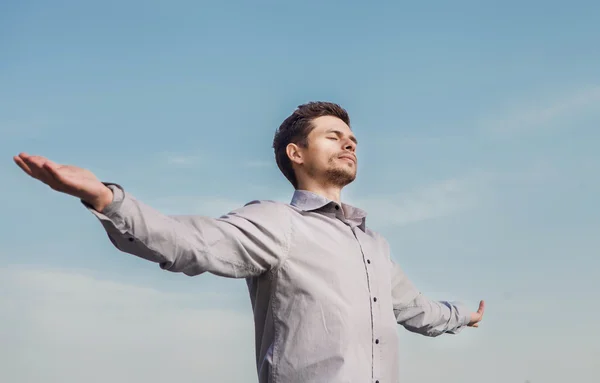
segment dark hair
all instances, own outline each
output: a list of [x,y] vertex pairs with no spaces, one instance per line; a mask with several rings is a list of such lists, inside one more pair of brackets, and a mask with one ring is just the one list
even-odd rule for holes
[[276,132],[273,141],[273,147],[275,154],[276,163],[283,174],[292,184],[296,189],[298,186],[297,179],[291,162],[286,151],[288,144],[293,143],[303,147],[308,147],[308,136],[314,128],[312,121],[318,117],[327,116],[337,117],[350,126],[350,120],[347,111],[337,104],[328,102],[310,102],[299,106],[290,116],[285,119]]

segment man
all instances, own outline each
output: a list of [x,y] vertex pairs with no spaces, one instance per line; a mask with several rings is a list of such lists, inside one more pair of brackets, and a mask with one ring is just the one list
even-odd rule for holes
[[273,144],[277,165],[296,190],[290,204],[267,201],[254,201],[217,219],[200,216],[167,216],[138,201],[118,184],[100,182],[90,171],[76,167],[59,165],[42,157],[21,154],[13,159],[25,172],[56,190],[77,197],[100,221],[113,244],[120,250],[159,264],[163,269],[192,276],[207,272],[226,277],[246,279],[254,313],[257,371],[260,383],[356,382],[398,383],[398,345],[396,325],[400,324],[411,331],[430,336],[457,332],[466,326],[477,327],[485,309],[481,300],[478,312],[471,312],[454,303],[432,301],[421,294],[392,259],[386,240],[366,226],[366,212],[341,202],[341,189],[354,180],[357,172],[356,139],[351,129],[347,112],[337,104],[323,102],[312,102],[300,106],[284,121],[276,132]]

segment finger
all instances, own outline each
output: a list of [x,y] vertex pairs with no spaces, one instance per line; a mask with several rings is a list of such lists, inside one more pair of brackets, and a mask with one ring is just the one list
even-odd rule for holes
[[53,182],[53,178],[44,167],[44,163],[48,160],[46,158],[39,156],[29,156],[24,159],[24,161],[30,169],[33,177],[49,185]]
[[20,155],[19,157],[23,160],[34,173],[37,168],[39,170],[45,160],[45,158],[38,156]]
[[479,324],[477,323],[474,324],[470,327],[475,327],[475,328],[479,327]]
[[482,317],[485,310],[485,302],[482,300],[481,299],[477,313],[481,314]]
[[30,168],[29,167],[23,160],[20,156],[17,156],[13,157],[14,162],[26,173],[30,176],[34,177],[33,176],[33,174]]
[[54,182],[54,183],[58,184],[62,184],[66,183],[64,178],[59,171],[59,165],[50,160],[46,160],[43,166],[44,169]]
[[22,153],[19,153],[18,157],[26,163],[27,163],[27,161],[35,157],[41,157],[39,156],[33,156],[24,152],[20,152]]
[[26,157],[21,157],[24,162],[28,167],[31,171],[33,177],[38,178],[39,178],[41,169],[43,163],[40,157],[28,156]]

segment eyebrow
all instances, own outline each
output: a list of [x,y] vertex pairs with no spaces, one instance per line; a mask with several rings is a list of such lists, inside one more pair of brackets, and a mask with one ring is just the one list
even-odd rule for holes
[[[341,131],[334,129],[330,129],[326,131],[326,134],[332,133],[336,134],[340,138],[344,136],[344,135]],[[351,135],[350,138],[351,142],[352,141],[357,145],[358,145],[358,141],[354,135]]]

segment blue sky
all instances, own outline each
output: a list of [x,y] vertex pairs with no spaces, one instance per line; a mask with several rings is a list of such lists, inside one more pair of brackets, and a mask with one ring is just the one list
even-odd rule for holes
[[105,181],[117,182],[139,198],[167,213],[189,213],[216,216],[256,198],[288,201],[293,191],[274,164],[271,142],[276,127],[299,104],[311,100],[335,101],[348,108],[359,143],[359,178],[342,194],[344,199],[369,211],[368,223],[389,238],[395,258],[423,291],[435,299],[459,299],[476,308],[480,298],[488,303],[482,328],[431,340],[400,329],[402,382],[597,382],[600,378],[597,318],[599,251],[599,178],[600,66],[598,2],[437,2],[384,5],[350,1],[263,2],[143,1],[116,2],[25,1],[0,4],[0,171],[3,180],[0,261],[0,381],[12,382],[176,381],[255,382],[251,309],[243,281],[206,276],[191,278],[162,271],[157,266],[114,250],[98,222],[76,200],[56,193],[23,175],[10,158],[22,150],[91,169]]

